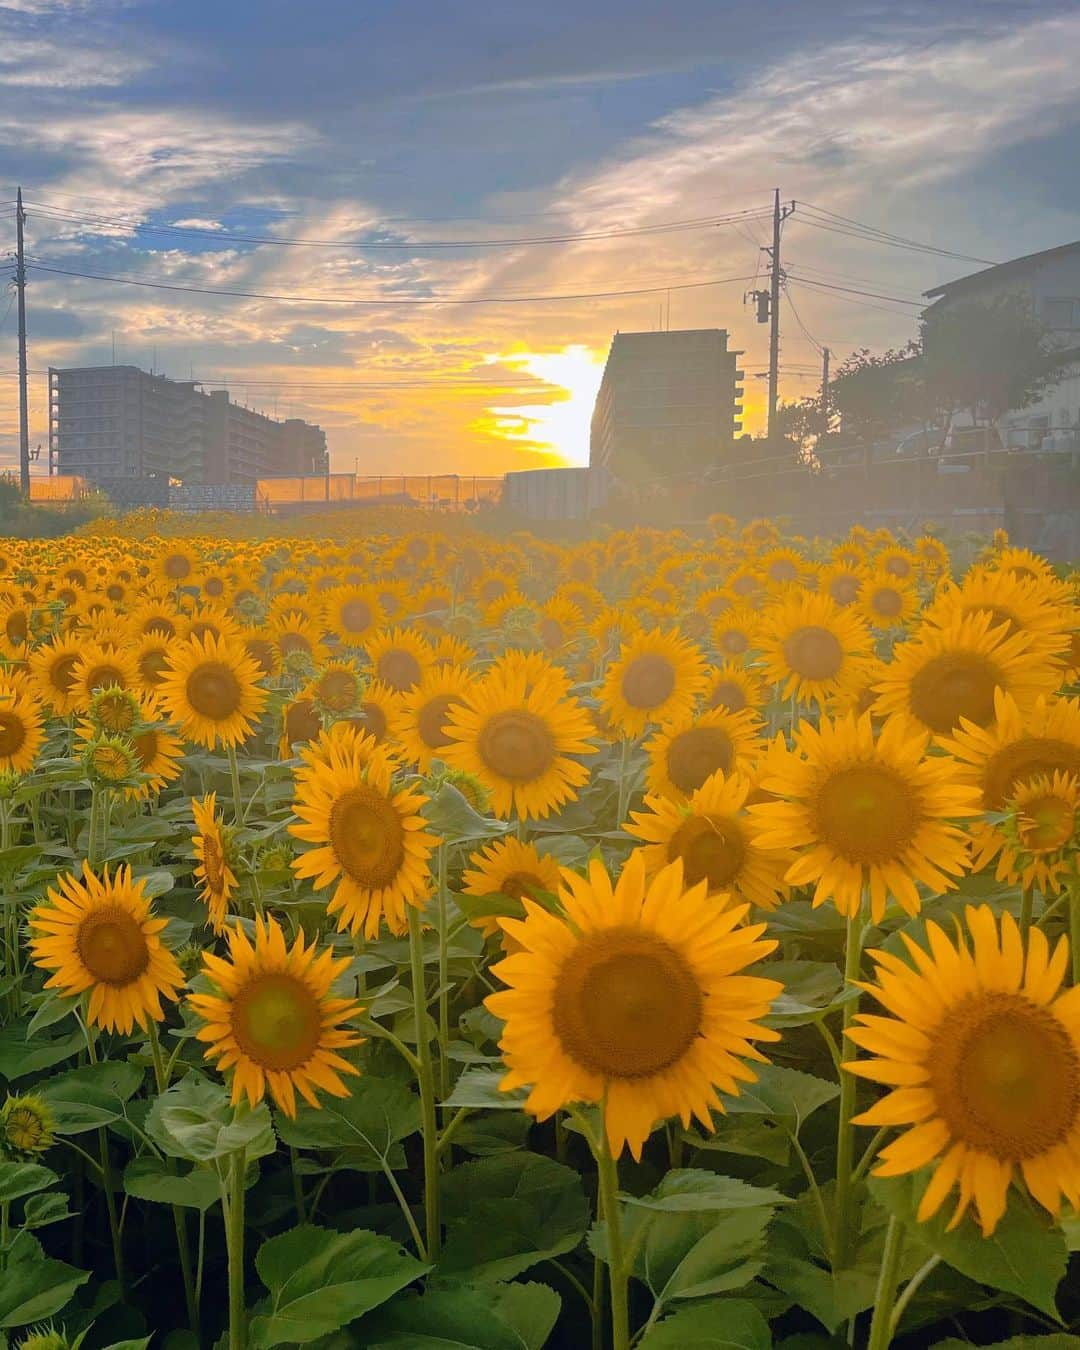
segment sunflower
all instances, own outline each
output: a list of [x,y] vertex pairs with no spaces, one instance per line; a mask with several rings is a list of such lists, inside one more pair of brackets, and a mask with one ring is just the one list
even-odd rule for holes
[[1021,705],[1029,705],[1039,693],[1051,693],[1060,685],[1061,671],[1031,646],[1031,638],[1020,632],[1007,637],[1004,625],[995,626],[989,613],[976,613],[957,618],[941,629],[923,625],[916,635],[896,647],[879,683],[875,711],[882,715],[903,711],[937,735],[947,735],[957,729],[964,719],[984,728],[992,723],[995,715],[995,690],[1011,693]]
[[138,772],[147,776],[147,781],[134,788],[127,789],[125,795],[133,799],[145,800],[157,794],[168,783],[180,776],[184,750],[183,743],[168,723],[163,705],[155,694],[144,692],[139,697],[139,722],[132,730],[129,737],[134,753]]
[[257,665],[239,644],[221,641],[211,636],[203,640],[195,638],[176,645],[171,651],[169,665],[159,689],[164,704],[186,738],[210,749],[218,745],[235,746],[251,734],[253,722],[262,714],[268,695],[258,684],[260,674]]
[[858,680],[861,667],[873,652],[872,638],[866,625],[850,608],[842,609],[826,596],[795,590],[790,596],[770,607],[763,616],[759,635],[764,677],[781,686],[782,696],[821,705]]
[[735,661],[728,661],[709,669],[708,678],[703,697],[703,704],[706,709],[723,709],[729,712],[740,712],[748,709],[757,711],[767,702],[767,689],[754,668]]
[[910,1127],[879,1153],[878,1175],[901,1175],[935,1164],[916,1216],[922,1222],[934,1216],[954,1187],[959,1187],[959,1202],[948,1227],[955,1228],[973,1204],[984,1236],[992,1234],[1006,1209],[1009,1186],[1019,1173],[1030,1195],[1056,1218],[1063,1195],[1073,1207],[1080,1206],[1080,989],[1059,992],[1068,957],[1068,942],[1062,937],[1052,952],[1040,928],[1030,929],[1026,953],[1016,923],[1007,912],[998,921],[988,905],[966,908],[967,937],[958,934],[954,943],[936,923],[927,922],[928,951],[901,932],[915,968],[890,952],[874,951],[877,984],[865,985],[892,1016],[858,1015],[848,1038],[875,1057],[845,1063],[845,1070],[894,1089],[855,1120],[863,1125]]
[[8,683],[0,681],[0,772],[28,773],[33,767],[37,755],[45,741],[45,732],[40,706],[35,699]]
[[919,596],[913,581],[901,580],[886,572],[872,573],[863,579],[857,603],[857,610],[875,630],[886,630],[902,628],[908,625],[919,610]]
[[391,931],[400,935],[406,928],[406,903],[422,910],[426,903],[430,884],[428,860],[438,841],[426,831],[426,821],[419,812],[428,798],[411,788],[393,786],[394,763],[384,750],[369,747],[369,739],[353,735],[327,736],[309,755],[307,772],[297,774],[297,801],[292,806],[301,823],[288,827],[293,836],[315,846],[301,855],[291,864],[299,877],[312,878],[317,889],[338,883],[327,908],[341,930],[375,939],[384,916]]
[[279,671],[281,663],[279,650],[267,632],[260,628],[244,630],[242,645],[246,654],[254,661],[259,671],[260,679],[276,675]]
[[329,947],[317,955],[314,944],[307,946],[301,932],[290,949],[276,919],[256,917],[254,945],[238,925],[228,930],[229,960],[207,952],[203,956],[203,972],[216,988],[215,994],[190,994],[187,1002],[204,1024],[195,1035],[208,1046],[204,1053],[223,1072],[232,1071],[231,1100],[237,1106],[245,1097],[252,1108],[264,1099],[267,1087],[279,1108],[290,1118],[296,1115],[296,1091],[313,1107],[319,1106],[316,1088],[340,1098],[350,1095],[340,1075],[356,1075],[360,1071],[338,1053],[363,1042],[359,1035],[339,1025],[362,1011],[353,999],[330,997],[331,986],[349,965],[349,957],[335,960]]
[[612,723],[627,737],[639,737],[649,724],[669,721],[689,713],[706,684],[705,663],[699,648],[673,631],[654,630],[631,637],[607,671],[599,696],[600,704]]
[[646,886],[644,860],[639,850],[631,855],[614,887],[603,863],[592,861],[586,878],[567,873],[560,895],[566,916],[556,916],[525,899],[525,920],[503,919],[503,927],[521,949],[491,968],[509,988],[487,997],[485,1006],[505,1023],[500,1045],[508,1071],[500,1084],[504,1091],[528,1084],[527,1109],[542,1120],[570,1103],[604,1101],[607,1139],[615,1157],[627,1146],[637,1160],[656,1122],[677,1114],[687,1128],[693,1116],[712,1131],[712,1111],[724,1110],[716,1089],[737,1096],[740,1082],[757,1081],[746,1060],[765,1060],[751,1040],[779,1040],[779,1033],[758,1024],[783,986],[774,981],[736,973],[767,955],[777,944],[761,938],[765,925],[745,925],[746,905],[722,910],[708,899],[706,885],[685,886],[681,861],[666,867]]
[[340,717],[354,712],[358,706],[364,686],[363,678],[353,666],[345,662],[335,661],[324,666],[307,690],[320,707],[335,716]]
[[420,773],[426,773],[434,759],[439,758],[452,739],[445,729],[451,711],[455,706],[467,703],[474,680],[466,670],[451,665],[440,665],[429,670],[414,689],[401,695],[391,727],[392,735],[400,746],[403,760],[418,766]]
[[870,714],[833,719],[822,719],[820,729],[804,723],[796,734],[796,748],[782,757],[773,751],[760,783],[781,799],[750,806],[758,846],[765,848],[795,847],[802,854],[784,874],[789,885],[815,884],[814,907],[832,899],[842,914],[855,915],[867,887],[874,921],[880,921],[890,893],[908,914],[917,914],[921,903],[916,881],[938,894],[952,888],[968,866],[968,836],[949,820],[978,815],[977,792],[960,781],[955,762],[944,756],[926,757],[930,735],[902,717],[891,718],[876,737]]
[[[541,854],[533,845],[508,837],[473,853],[469,859],[471,865],[462,872],[462,894],[478,897],[500,894],[514,900],[535,899],[538,892],[557,893],[562,879],[559,863],[549,854]],[[500,931],[499,920],[493,916],[481,916],[469,921],[487,937]]]
[[400,696],[387,685],[378,680],[370,680],[364,688],[356,719],[364,731],[380,744],[389,744],[390,728],[396,717],[397,706]]
[[83,711],[87,710],[96,691],[111,687],[126,689],[138,688],[139,683],[138,672],[133,653],[121,647],[94,642],[82,642],[81,652],[72,669],[70,696],[76,709]]
[[1021,579],[1038,579],[1048,581],[1054,577],[1052,565],[1044,558],[1029,550],[1016,547],[1004,547],[992,561],[996,569],[1008,572]]
[[268,626],[268,632],[277,649],[282,665],[303,657],[313,666],[318,666],[326,660],[327,650],[322,640],[320,625],[312,618],[295,610],[289,610],[283,615],[271,620]]
[[35,690],[44,703],[60,715],[65,715],[74,710],[76,704],[74,674],[76,664],[85,644],[77,637],[59,635],[35,648],[28,654],[28,664]]
[[712,644],[724,660],[738,660],[744,658],[746,653],[758,646],[760,615],[756,609],[747,604],[737,604],[720,615],[712,629]]
[[884,548],[873,558],[873,566],[876,571],[881,571],[899,581],[914,580],[919,568],[919,559],[913,550],[894,544]]
[[68,997],[90,991],[87,1020],[104,1029],[130,1033],[136,1024],[145,1029],[149,1020],[163,1020],[162,999],[175,1000],[185,978],[170,951],[163,945],[160,935],[168,920],[153,917],[150,901],[144,892],[144,880],[133,881],[129,867],[119,867],[111,877],[107,867],[100,878],[84,867],[82,881],[69,873],[59,877],[57,887],[48,889],[46,900],[30,911],[31,949],[36,965],[55,972],[45,984]]
[[680,801],[700,788],[716,773],[728,774],[734,769],[745,768],[760,748],[759,737],[760,724],[755,714],[748,709],[734,714],[722,707],[705,712],[691,715],[664,727],[644,746],[650,761],[646,779],[652,793]]
[[855,566],[842,562],[834,562],[820,569],[818,580],[820,593],[828,597],[839,607],[844,608],[855,603],[859,596],[864,580],[864,572],[860,566]]
[[197,569],[197,553],[177,542],[161,553],[157,560],[156,571],[158,578],[170,588],[189,584]]
[[496,669],[475,685],[468,704],[454,704],[445,725],[451,740],[440,756],[445,762],[478,778],[491,793],[495,815],[507,820],[515,810],[519,819],[542,818],[577,796],[576,790],[589,780],[588,768],[569,756],[593,754],[591,718],[582,703],[564,694],[564,686],[552,679],[541,679],[530,689],[523,674],[510,675]]
[[281,710],[281,730],[278,742],[278,753],[281,759],[290,759],[294,754],[297,746],[310,742],[317,737],[322,729],[322,723],[316,703],[309,691],[305,690],[286,703]]
[[374,676],[397,693],[407,692],[418,684],[424,672],[432,663],[431,647],[421,636],[411,630],[399,627],[377,634],[366,641],[365,648]]
[[1022,580],[1010,572],[972,568],[960,583],[944,582],[924,614],[926,621],[942,628],[957,616],[983,612],[990,614],[994,626],[1005,624],[1007,634],[1026,633],[1032,638],[1033,644],[1050,655],[1065,652],[1069,645],[1069,629],[1074,621],[1075,607],[1065,601],[1055,580],[1053,584],[1037,579]]
[[[1080,779],[1080,699],[1038,697],[1031,708],[1023,711],[1013,697],[998,690],[994,699],[995,718],[987,729],[967,722],[951,738],[942,738],[942,746],[957,760],[959,780],[977,787],[979,804],[984,813],[1001,814],[1022,789],[1038,780],[1059,774]],[[981,869],[995,858],[1007,842],[1004,832],[994,820],[983,819],[972,823],[974,868]]]
[[184,620],[182,636],[186,639],[198,638],[204,640],[209,636],[236,643],[241,637],[243,629],[235,617],[224,606],[205,604]]
[[1001,828],[1004,839],[995,874],[999,880],[1030,889],[1036,885],[1046,897],[1061,894],[1071,876],[1080,808],[1080,780],[1074,775],[1066,775],[1057,770],[1051,777],[1041,775],[1019,786],[1009,803],[1007,817]]
[[0,601],[0,652],[10,657],[19,657],[24,653],[32,638],[33,606],[27,601]]
[[216,815],[216,793],[212,792],[201,799],[192,798],[191,804],[197,832],[192,841],[197,864],[192,872],[199,886],[200,897],[207,907],[207,922],[217,936],[226,931],[226,916],[230,899],[238,884],[230,861],[231,849],[230,832]]

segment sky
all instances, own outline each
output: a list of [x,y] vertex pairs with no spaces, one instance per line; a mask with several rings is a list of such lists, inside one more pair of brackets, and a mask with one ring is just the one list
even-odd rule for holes
[[[482,474],[588,460],[588,422],[611,336],[620,329],[726,327],[746,369],[746,431],[762,431],[767,338],[744,294],[763,282],[773,188],[796,207],[783,232],[781,398],[815,393],[825,345],[835,365],[854,349],[898,346],[916,333],[922,292],[983,265],[1080,238],[1080,181],[1072,168],[1080,123],[1080,9],[1074,4],[987,0],[876,0],[815,6],[804,0],[498,0],[51,0],[0,0],[0,213],[7,219],[0,304],[0,469],[17,461],[16,323],[11,289],[15,186],[22,185],[26,206],[31,445],[47,445],[47,367],[123,362],[220,388],[272,415],[304,417],[326,428],[334,471]],[[903,238],[904,246],[865,238],[866,227]]]

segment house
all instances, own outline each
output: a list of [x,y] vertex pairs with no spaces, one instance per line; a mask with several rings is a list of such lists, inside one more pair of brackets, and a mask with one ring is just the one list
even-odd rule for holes
[[1060,380],[1037,403],[1003,416],[997,424],[1005,444],[1011,447],[1056,450],[1080,450],[1080,240],[983,269],[925,292],[931,303],[924,317],[932,317],[953,304],[991,301],[1004,295],[1019,295],[1029,300],[1037,316],[1051,332],[1057,344],[1077,360],[1066,367]]

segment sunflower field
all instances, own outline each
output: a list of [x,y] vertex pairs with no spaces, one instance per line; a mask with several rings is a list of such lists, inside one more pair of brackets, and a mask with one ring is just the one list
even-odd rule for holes
[[314,1346],[332,1350],[672,1350],[1080,1344],[1080,967],[1080,577],[998,537],[959,545],[856,528],[842,541],[785,536],[775,523],[711,519],[708,530],[611,532],[573,545],[373,512],[296,534],[189,519],[97,524],[75,538],[0,542],[0,1347],[29,1350]]

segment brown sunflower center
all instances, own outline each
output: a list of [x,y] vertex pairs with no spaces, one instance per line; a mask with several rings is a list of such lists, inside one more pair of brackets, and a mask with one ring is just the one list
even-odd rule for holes
[[131,738],[133,746],[140,769],[145,771],[147,765],[151,764],[159,752],[159,741],[157,732],[151,729],[137,733]]
[[879,587],[874,592],[871,598],[871,607],[877,615],[888,618],[894,618],[901,613],[903,606],[903,598],[899,590],[889,587]]
[[123,986],[139,978],[148,967],[150,956],[148,945],[140,924],[132,914],[118,905],[107,905],[93,910],[80,923],[74,940],[82,964],[95,981],[115,986]]
[[140,674],[145,683],[151,685],[157,685],[161,683],[168,664],[166,652],[162,649],[156,648],[150,648],[142,653],[138,661]]
[[1035,1157],[1062,1142],[1075,1127],[1080,1116],[1080,1058],[1065,1027],[1052,1012],[1023,995],[1000,992],[979,992],[970,995],[948,1012],[948,1034],[938,1038],[930,1065],[930,1082],[938,1110],[955,1139],[1002,1161],[1018,1161]]
[[983,656],[974,652],[945,652],[933,658],[913,675],[910,684],[909,703],[914,716],[935,732],[947,733],[958,727],[961,716],[981,726],[987,726],[995,719],[994,692],[1000,681],[998,669]]
[[322,676],[318,684],[319,697],[324,704],[333,711],[342,712],[351,708],[355,703],[358,691],[358,681],[355,675],[345,670],[331,670]]
[[379,890],[391,884],[399,873],[405,856],[403,827],[391,801],[368,784],[359,784],[340,795],[331,808],[328,834],[333,853],[346,875],[364,889]]
[[726,773],[730,770],[734,757],[734,745],[728,733],[719,726],[698,725],[674,735],[666,749],[666,762],[668,777],[680,792],[688,794],[701,787],[710,776],[718,771]]
[[417,658],[410,652],[402,648],[391,648],[379,658],[377,670],[379,678],[397,692],[404,692],[410,690],[419,682],[422,672]]
[[286,657],[295,652],[299,651],[309,655],[312,650],[311,642],[305,635],[298,632],[284,632],[278,638],[278,645],[282,655]]
[[78,658],[71,655],[64,655],[55,660],[49,668],[48,673],[49,682],[56,691],[64,695],[70,694],[74,684],[74,669]]
[[738,712],[747,707],[748,701],[745,691],[739,684],[732,680],[721,680],[714,685],[707,704],[711,709],[722,708],[732,712]]
[[275,655],[273,645],[268,639],[256,638],[250,638],[245,641],[245,648],[247,653],[258,666],[263,675],[272,674],[275,666]]
[[201,664],[188,676],[186,688],[188,702],[196,713],[212,721],[223,721],[238,712],[242,702],[242,690],[239,682],[232,670],[222,662],[212,661]]
[[898,858],[909,845],[920,822],[919,803],[912,790],[896,772],[884,765],[866,764],[849,767],[830,774],[820,789],[815,805],[816,831],[823,842],[847,861],[867,864],[882,863]]
[[700,1032],[704,1001],[698,982],[682,955],[662,939],[627,926],[594,932],[582,939],[558,972],[552,997],[553,1029],[566,1054],[581,1067],[608,1078],[633,1080],[657,1074],[679,1062]]
[[362,724],[367,733],[373,736],[377,742],[381,741],[386,737],[388,726],[387,719],[384,711],[379,705],[373,702],[363,702],[362,707]]
[[806,679],[823,680],[834,678],[839,672],[843,663],[844,653],[840,642],[832,632],[820,625],[807,625],[794,630],[782,644],[784,660],[791,671]]
[[188,576],[192,569],[191,561],[182,554],[173,554],[166,557],[163,564],[163,572],[170,580],[179,581]]
[[742,655],[749,647],[749,639],[746,633],[737,629],[732,629],[720,634],[718,641],[718,646],[724,652],[731,655]]
[[498,777],[515,782],[529,782],[541,777],[555,762],[556,748],[553,736],[542,718],[525,709],[510,709],[493,714],[481,729],[477,743],[477,750],[486,768]]
[[550,616],[544,616],[540,621],[537,628],[541,641],[548,650],[555,650],[562,646],[565,641],[564,631],[558,620]]
[[15,610],[6,618],[5,629],[7,639],[13,643],[23,643],[28,637],[28,622],[26,612],[19,610]]
[[176,633],[176,628],[172,621],[165,616],[158,614],[146,620],[142,627],[143,635],[155,635],[170,638],[174,637]]
[[1048,792],[1024,804],[1021,815],[1020,835],[1023,846],[1028,851],[1038,854],[1053,852],[1063,847],[1074,835],[1076,823],[1076,810],[1073,804],[1052,793]]
[[427,747],[434,749],[441,748],[451,743],[452,738],[446,734],[444,728],[451,708],[461,701],[452,695],[439,695],[428,700],[420,710],[417,721],[419,735]]
[[890,574],[902,579],[907,577],[911,574],[912,566],[908,559],[901,557],[892,557],[887,560],[885,564],[884,570]]
[[500,893],[513,899],[532,898],[537,891],[545,891],[550,889],[549,885],[533,873],[522,870],[508,874],[501,880],[498,889]]
[[15,712],[8,710],[0,710],[0,756],[15,756],[26,741],[27,731],[26,725],[21,717]]
[[322,1017],[318,999],[302,981],[283,973],[268,973],[257,976],[241,988],[234,997],[231,1010],[231,1028],[237,1043],[246,1056],[265,1070],[286,1071],[296,1069],[308,1062],[318,1047],[322,1028]]
[[112,687],[126,688],[127,682],[123,672],[115,665],[105,662],[90,668],[87,673],[85,679],[86,688],[90,691]]
[[671,696],[676,686],[676,673],[671,663],[665,656],[655,653],[647,653],[630,661],[623,674],[622,681],[622,691],[624,699],[632,708],[651,709],[660,706]]
[[860,584],[858,578],[850,576],[840,576],[833,579],[829,585],[829,593],[831,597],[838,605],[845,606],[851,604],[857,597]]
[[1040,777],[1052,778],[1056,770],[1072,776],[1080,776],[1080,746],[1050,737],[1026,737],[1005,745],[990,758],[985,769],[983,783],[983,807],[990,811],[1000,811],[1019,786]]
[[188,634],[189,638],[197,638],[203,642],[208,637],[220,638],[221,634],[220,626],[212,621],[206,620],[200,620],[193,623]]
[[797,569],[794,563],[787,559],[776,559],[769,564],[768,571],[770,579],[777,582],[794,580],[797,575]]
[[310,741],[317,737],[321,728],[321,722],[314,703],[311,699],[300,699],[293,702],[286,710],[284,725],[285,738],[291,746],[297,743]]
[[746,859],[747,847],[742,831],[734,820],[711,816],[689,816],[678,828],[669,840],[667,848],[669,862],[681,857],[684,864],[684,877],[687,885],[694,885],[704,880],[708,882],[710,890],[723,889],[731,884],[739,873]]

